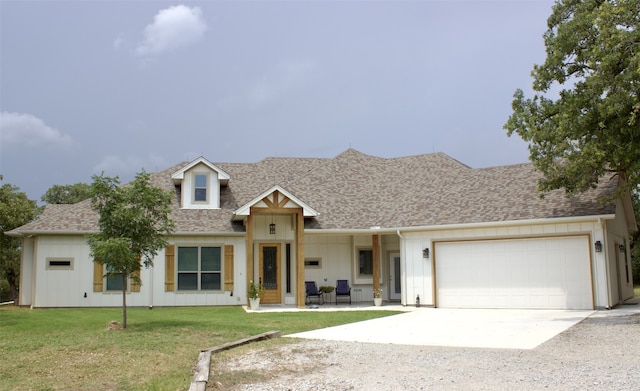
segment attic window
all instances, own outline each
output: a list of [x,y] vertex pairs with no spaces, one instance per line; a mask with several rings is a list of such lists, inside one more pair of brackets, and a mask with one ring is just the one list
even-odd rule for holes
[[194,177],[194,201],[198,202],[207,202],[207,175],[201,174],[196,174]]

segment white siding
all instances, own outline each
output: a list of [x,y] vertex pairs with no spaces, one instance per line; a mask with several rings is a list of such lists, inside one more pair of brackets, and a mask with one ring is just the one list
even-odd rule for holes
[[[604,233],[601,225],[598,220],[590,221],[550,224],[528,224],[505,226],[495,226],[476,228],[460,228],[445,230],[431,230],[420,232],[401,232],[403,239],[400,246],[402,261],[405,267],[404,271],[406,280],[406,284],[401,304],[414,305],[416,296],[420,295],[422,305],[435,305],[434,288],[435,277],[433,267],[434,256],[437,260],[437,254],[431,242],[438,242],[475,239],[479,240],[490,239],[506,239],[531,238],[549,236],[584,235],[590,238],[589,247],[593,280],[593,293],[595,306],[600,308],[610,306],[609,301],[607,273],[605,266],[605,253],[593,253],[593,242],[600,240],[604,242]],[[431,256],[428,260],[422,257],[423,248],[430,248]]]
[[[89,249],[83,236],[44,236],[38,238],[37,243],[35,274],[35,283],[38,288],[31,303],[23,302],[23,306],[30,304],[36,307],[118,307],[122,305],[122,292],[93,292],[93,270],[94,264],[91,258]],[[154,267],[141,270],[142,287],[139,292],[127,293],[127,305],[133,307],[197,305],[242,305],[246,299],[246,256],[245,241],[243,237],[200,237],[184,238],[180,237],[178,244],[205,244],[234,245],[234,286],[233,295],[229,292],[165,292],[164,250],[160,251],[154,261]],[[46,270],[46,257],[74,258],[74,270]],[[29,262],[24,262],[23,268],[27,269]],[[24,300],[28,299],[25,293]]]
[[[193,209],[218,209],[220,206],[220,183],[218,173],[212,170],[204,164],[199,164],[184,173],[184,179],[181,185],[181,190],[182,208]],[[207,175],[207,203],[197,202],[199,203],[193,202],[194,196],[194,183],[196,174]]]

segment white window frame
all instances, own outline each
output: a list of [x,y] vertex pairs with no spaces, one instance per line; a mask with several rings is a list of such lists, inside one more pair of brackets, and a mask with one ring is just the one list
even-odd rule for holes
[[[195,172],[193,175],[192,199],[192,203],[197,204],[208,204],[210,197],[210,182],[209,173]],[[197,186],[197,181],[198,177],[204,177],[205,181],[204,189],[205,191],[205,200],[198,200],[196,195],[198,189],[203,189],[203,187]]]

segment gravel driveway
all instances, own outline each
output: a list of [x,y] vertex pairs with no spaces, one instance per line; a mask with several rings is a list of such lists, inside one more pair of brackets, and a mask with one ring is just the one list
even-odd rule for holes
[[209,389],[231,389],[215,381],[216,373],[231,373],[235,371],[252,371],[262,377],[259,383],[236,386],[235,390],[488,390],[516,389],[521,390],[640,390],[640,314],[615,316],[592,316],[532,350],[416,346],[313,340],[304,340],[294,344],[255,347],[238,354],[231,353],[223,359],[212,358],[212,369]]

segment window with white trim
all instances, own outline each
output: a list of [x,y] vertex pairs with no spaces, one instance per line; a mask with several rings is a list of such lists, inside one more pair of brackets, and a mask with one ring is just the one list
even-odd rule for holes
[[177,272],[177,291],[184,291],[222,290],[222,248],[219,246],[186,246],[182,247],[178,247]]
[[358,276],[373,276],[373,253],[372,249],[358,249]]
[[207,175],[203,174],[194,174],[194,202],[207,202],[207,192],[208,194],[207,187],[208,189],[207,182]]

